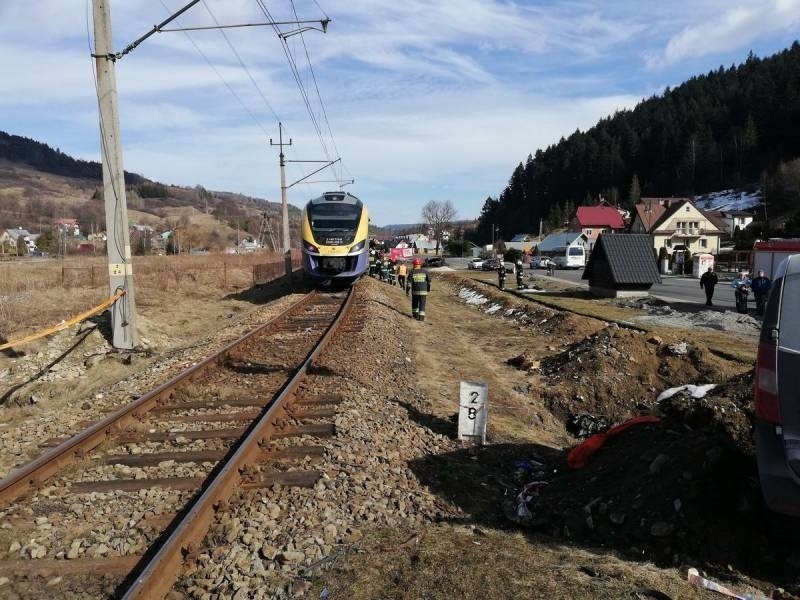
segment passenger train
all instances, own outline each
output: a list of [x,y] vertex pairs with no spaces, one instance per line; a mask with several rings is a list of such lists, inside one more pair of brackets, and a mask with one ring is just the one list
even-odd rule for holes
[[315,283],[349,283],[361,276],[367,270],[369,246],[368,235],[368,212],[366,206],[356,197],[347,192],[327,192],[317,198],[310,200],[302,212],[302,265],[306,277]]

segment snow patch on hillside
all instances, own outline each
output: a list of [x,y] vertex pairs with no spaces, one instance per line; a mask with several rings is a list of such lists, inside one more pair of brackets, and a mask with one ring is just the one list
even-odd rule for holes
[[733,189],[729,189],[711,193],[699,195],[695,197],[695,205],[699,208],[704,210],[723,211],[743,211],[751,209],[762,203],[762,191],[759,189],[752,191],[746,191]]

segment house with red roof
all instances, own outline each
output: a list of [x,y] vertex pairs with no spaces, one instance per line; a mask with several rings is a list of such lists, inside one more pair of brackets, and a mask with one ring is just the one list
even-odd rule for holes
[[570,222],[570,231],[583,233],[586,237],[588,250],[591,251],[597,239],[601,233],[620,233],[625,231],[625,223],[621,211],[609,204],[604,202],[594,206],[584,206],[578,207]]

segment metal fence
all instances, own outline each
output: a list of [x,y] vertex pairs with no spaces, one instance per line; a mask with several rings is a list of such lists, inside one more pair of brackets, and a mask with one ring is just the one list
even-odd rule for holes
[[[262,285],[278,279],[286,274],[286,268],[283,258],[282,260],[258,264],[253,265],[253,285]],[[293,271],[300,268],[301,264],[301,254],[297,251],[292,251],[291,258],[291,265]]]

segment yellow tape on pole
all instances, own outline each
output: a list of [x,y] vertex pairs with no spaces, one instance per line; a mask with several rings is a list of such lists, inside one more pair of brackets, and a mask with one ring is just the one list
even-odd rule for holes
[[21,339],[5,343],[0,345],[0,350],[2,350],[16,346],[22,345],[49,335],[69,327],[101,312],[110,306],[126,293],[123,291],[119,291],[113,296],[109,298],[99,305],[93,308],[53,327],[41,331]]

